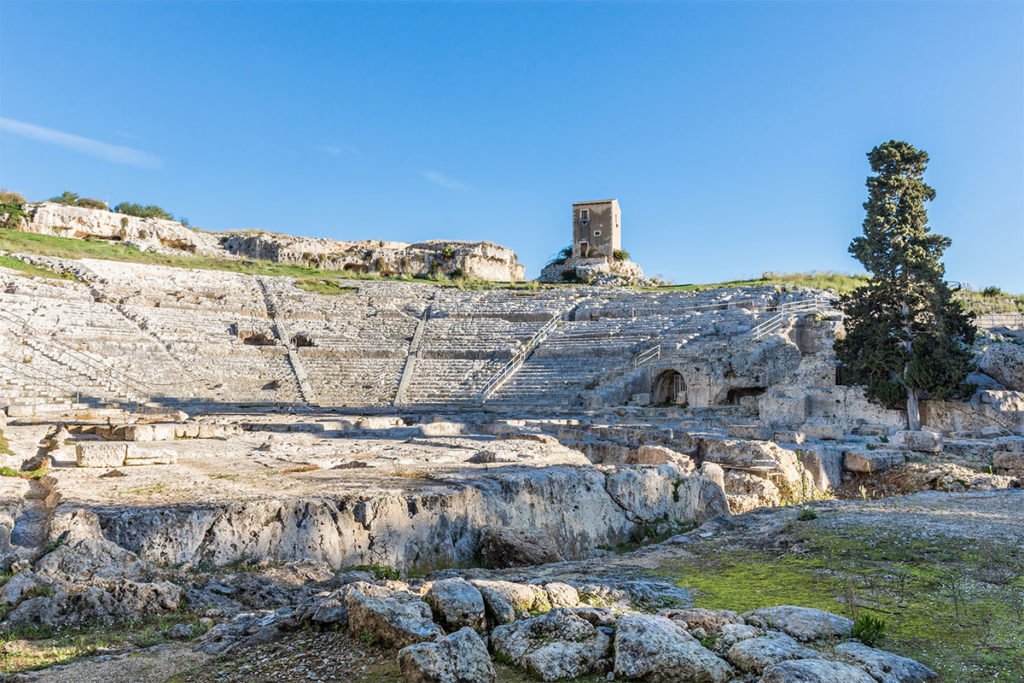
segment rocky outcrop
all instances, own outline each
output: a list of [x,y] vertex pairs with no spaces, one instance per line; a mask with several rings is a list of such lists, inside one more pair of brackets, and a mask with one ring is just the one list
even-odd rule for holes
[[144,250],[217,256],[225,255],[220,245],[218,236],[192,229],[177,221],[152,218],[141,218],[104,210],[78,207],[51,202],[26,204],[26,214],[20,230],[33,233],[53,235],[70,238],[100,240],[130,244]]
[[560,262],[554,262],[543,267],[539,280],[546,283],[579,282],[598,285],[635,284],[644,282],[644,273],[638,264],[627,260],[600,258],[576,258],[572,257]]
[[995,379],[1007,389],[1014,391],[1024,391],[1024,345],[1011,342],[991,344],[984,352],[979,360],[979,367],[985,374]]
[[[644,526],[667,520],[676,525],[700,521],[729,510],[720,485],[701,474],[685,476],[672,465],[655,467],[623,467],[620,471],[637,470],[619,479],[590,467],[560,466],[509,470],[472,478],[448,477],[449,482],[459,484],[421,492],[279,500],[256,500],[212,506],[166,507],[114,506],[94,509],[105,537],[151,561],[170,564],[209,562],[220,565],[252,557],[275,559],[324,561],[336,567],[381,563],[404,569],[421,564],[472,563],[479,554],[481,529],[489,525],[518,529],[535,529],[547,534],[566,558],[584,557],[601,545],[615,546],[629,540]],[[75,507],[69,501],[58,507],[58,515]]]
[[323,238],[294,237],[259,231],[229,234],[223,241],[223,248],[232,255],[301,265],[314,268],[363,274],[371,273],[387,276],[427,277],[431,276],[454,277],[460,276],[490,281],[512,282],[523,280],[525,270],[512,250],[489,242],[465,242],[431,241],[413,244],[372,240],[347,242]]
[[296,237],[261,231],[215,234],[193,229],[177,221],[136,217],[105,210],[77,207],[51,202],[27,203],[25,217],[20,226],[22,231],[79,239],[101,240],[128,244],[145,251],[200,255],[224,258],[243,257],[351,273],[414,277],[464,277],[489,281],[510,282],[523,280],[525,269],[511,249],[489,242],[429,241],[413,244],[372,240],[347,242],[324,238]]

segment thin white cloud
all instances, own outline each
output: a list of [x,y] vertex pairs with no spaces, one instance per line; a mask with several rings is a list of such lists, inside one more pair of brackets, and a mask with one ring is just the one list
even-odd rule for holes
[[342,143],[342,144],[322,146],[323,151],[330,155],[338,157],[349,157],[359,159],[363,157],[361,150],[354,145]]
[[423,177],[430,182],[436,185],[446,189],[458,191],[467,191],[472,189],[471,186],[435,170],[423,172]]
[[7,118],[0,117],[0,130],[15,135],[57,146],[113,163],[153,169],[161,165],[161,161],[157,158],[134,148],[106,143],[77,135]]

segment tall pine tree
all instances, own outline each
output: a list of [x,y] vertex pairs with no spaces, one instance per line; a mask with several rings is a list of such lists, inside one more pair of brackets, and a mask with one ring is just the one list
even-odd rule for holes
[[904,141],[890,141],[874,148],[867,156],[874,174],[866,179],[869,192],[862,235],[853,240],[849,249],[871,275],[870,281],[843,299],[846,337],[836,342],[836,352],[841,364],[840,375],[845,384],[865,385],[868,398],[891,409],[906,408],[909,430],[920,430],[920,399],[925,396],[936,399],[962,398],[970,393],[965,380],[972,367],[969,347],[976,333],[972,318],[954,298],[944,279],[943,251],[951,245],[951,239],[929,231],[925,202],[934,199],[935,191],[922,180],[929,156]]

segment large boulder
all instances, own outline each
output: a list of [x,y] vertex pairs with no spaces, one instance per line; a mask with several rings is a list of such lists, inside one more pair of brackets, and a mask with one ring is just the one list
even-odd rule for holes
[[552,607],[547,593],[542,587],[530,584],[522,584],[504,581],[495,581],[475,580],[469,582],[479,590],[483,598],[487,617],[491,625],[507,624],[518,618],[525,618],[533,613],[547,611]]
[[662,681],[697,681],[705,683],[724,683],[732,679],[733,673],[729,664],[704,647],[682,627],[666,617],[647,615],[629,615],[621,618],[617,621],[614,642],[614,672],[617,677],[657,682]]
[[850,619],[818,609],[795,606],[777,606],[766,608],[756,609],[743,615],[748,624],[767,629],[779,630],[801,641],[809,641],[825,638],[848,638],[854,625]]
[[486,625],[484,600],[479,589],[463,579],[456,577],[437,581],[432,584],[424,596],[425,601],[430,605],[438,622],[450,632],[466,627],[482,631]]
[[607,658],[611,641],[610,636],[567,609],[555,609],[543,615],[496,627],[491,636],[492,647],[497,656],[503,658],[524,669],[541,680],[548,681],[577,678],[607,667]]
[[927,667],[913,660],[882,650],[870,647],[858,642],[847,642],[836,646],[835,652],[842,657],[853,661],[863,668],[880,683],[921,683],[937,679],[937,674]]
[[982,355],[979,361],[979,368],[986,374],[996,380],[1006,388],[1015,391],[1024,391],[1024,345],[1008,342],[991,344]]
[[384,646],[399,649],[419,642],[430,641],[443,635],[441,628],[431,620],[432,614],[429,605],[420,600],[400,600],[394,597],[377,597],[369,596],[359,590],[350,590],[347,597],[349,631],[361,638],[372,641]]
[[413,644],[400,650],[398,656],[400,667],[405,683],[495,683],[496,675],[486,645],[479,635],[471,628],[464,628],[434,642]]
[[801,645],[791,637],[783,633],[777,632],[770,632],[764,636],[740,640],[729,649],[726,655],[727,659],[738,668],[745,672],[759,674],[767,667],[778,662],[794,659],[806,659],[819,657],[817,652]]
[[764,671],[759,683],[878,683],[873,678],[862,670],[848,664],[820,659],[802,659],[785,661],[770,665]]

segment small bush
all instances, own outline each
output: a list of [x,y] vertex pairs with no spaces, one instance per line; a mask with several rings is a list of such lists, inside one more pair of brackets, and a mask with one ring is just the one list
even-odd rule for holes
[[15,228],[20,222],[25,213],[23,207],[27,200],[20,193],[4,190],[0,190],[0,228]]
[[987,286],[982,291],[982,295],[986,297],[993,298],[1003,296],[1004,292],[999,287],[995,286]]
[[797,517],[798,521],[811,521],[817,519],[817,515],[814,510],[809,508],[805,508],[800,511]]
[[621,249],[613,250],[613,257],[615,261],[626,261],[630,260],[630,254],[626,251]]
[[884,620],[868,614],[864,614],[859,616],[853,626],[851,634],[853,638],[858,640],[867,646],[874,647],[881,641],[884,636],[886,625]]
[[59,195],[48,199],[47,201],[66,205],[92,209],[109,210],[107,203],[101,200],[87,197],[82,197],[75,192],[66,191]]
[[0,189],[0,204],[12,204],[20,206],[26,203],[26,200],[24,196],[17,192]]
[[86,197],[79,199],[77,206],[85,208],[109,211],[107,203],[101,200]]
[[395,568],[387,565],[374,564],[352,566],[354,567],[349,568],[353,571],[363,571],[373,574],[379,580],[398,580],[401,576],[399,571]]
[[564,263],[572,257],[573,251],[572,246],[568,246],[563,248],[553,257],[549,261],[545,266],[560,265]]
[[142,205],[131,202],[121,202],[114,207],[113,211],[119,213],[142,218],[155,218],[167,220],[173,220],[173,216],[161,207],[154,205]]

